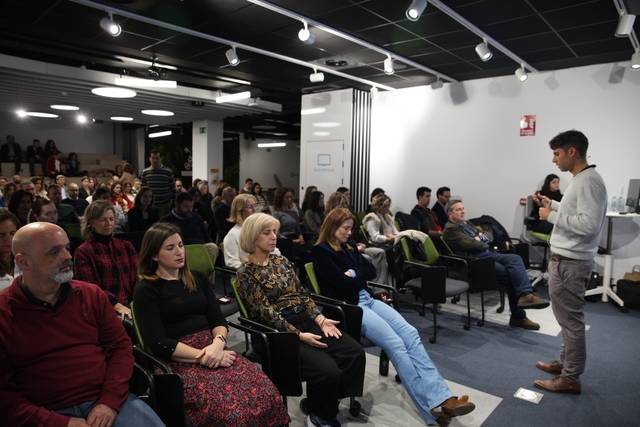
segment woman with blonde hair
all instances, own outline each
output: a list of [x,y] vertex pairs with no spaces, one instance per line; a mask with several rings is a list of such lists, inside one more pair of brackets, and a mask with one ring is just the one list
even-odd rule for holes
[[394,220],[390,212],[391,199],[384,194],[378,194],[373,199],[371,203],[372,212],[366,215],[362,220],[371,241],[377,243],[393,243],[399,232],[394,223]]
[[244,221],[240,238],[240,248],[249,254],[248,259],[238,271],[238,290],[252,318],[282,331],[296,332],[300,341],[300,354],[302,378],[307,381],[307,395],[310,411],[306,426],[330,426],[339,425],[336,416],[338,412],[338,398],[362,395],[364,379],[365,357],[361,345],[348,335],[343,335],[337,327],[338,322],[325,317],[317,307],[306,288],[300,283],[292,263],[284,257],[272,253],[276,246],[279,223],[275,218],[263,213],[255,213]]
[[216,426],[274,426],[287,424],[289,420],[279,392],[267,376],[252,363],[226,348],[228,329],[227,323],[221,312],[211,285],[203,275],[189,272],[184,246],[177,226],[166,223],[157,223],[147,230],[143,239],[140,254],[139,276],[140,282],[135,290],[134,303],[136,322],[143,340],[154,355],[169,362],[173,372],[182,377],[186,415],[193,427]]
[[116,312],[122,317],[131,317],[131,312],[128,306],[133,294],[133,290],[137,280],[137,269],[138,257],[131,242],[113,237],[116,218],[115,207],[105,200],[96,200],[87,207],[81,223],[81,235],[85,241],[76,250],[74,256],[74,270],[76,279],[96,284],[106,292]]
[[328,214],[332,210],[336,208],[349,208],[349,203],[347,197],[343,193],[339,192],[333,192],[329,197],[325,203],[325,214]]
[[425,350],[416,328],[410,325],[398,312],[388,305],[373,298],[367,285],[376,275],[375,269],[358,251],[354,242],[350,239],[355,220],[354,216],[346,208],[336,208],[327,215],[321,227],[318,241],[312,250],[311,254],[322,295],[352,304],[356,304],[363,310],[362,323],[362,332],[364,336],[385,350],[397,371],[407,391],[425,422],[430,423],[436,420],[440,426],[447,425],[451,417],[467,414],[475,408],[474,404],[468,401],[468,396],[454,397]]

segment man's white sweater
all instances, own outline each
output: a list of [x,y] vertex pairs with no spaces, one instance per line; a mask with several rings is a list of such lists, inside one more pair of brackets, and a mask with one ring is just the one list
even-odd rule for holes
[[574,259],[587,260],[592,259],[597,251],[606,214],[607,202],[607,192],[602,178],[596,171],[593,165],[576,174],[571,181],[561,202],[553,201],[551,207],[552,211],[547,220],[554,224],[550,245],[552,253]]

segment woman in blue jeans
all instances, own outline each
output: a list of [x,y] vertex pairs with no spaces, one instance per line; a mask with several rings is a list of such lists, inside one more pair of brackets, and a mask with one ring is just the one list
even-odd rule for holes
[[390,306],[372,298],[367,288],[367,282],[376,276],[375,269],[359,252],[350,238],[354,224],[354,217],[346,208],[335,208],[327,215],[321,227],[318,240],[312,251],[312,259],[321,290],[323,295],[349,303],[358,305],[363,309],[362,332],[370,341],[383,348],[388,355],[425,423],[437,422],[441,426],[447,426],[452,417],[464,415],[472,411],[476,406],[468,400],[468,396],[454,397],[428,355],[415,328]]

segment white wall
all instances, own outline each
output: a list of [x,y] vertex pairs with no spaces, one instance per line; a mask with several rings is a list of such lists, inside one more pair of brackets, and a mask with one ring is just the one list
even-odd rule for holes
[[[272,188],[278,186],[274,176],[277,175],[283,185],[294,189],[298,188],[300,180],[300,146],[298,141],[287,141],[286,147],[268,148],[258,148],[257,144],[263,142],[277,142],[268,139],[248,140],[241,137],[240,142],[240,161],[239,170],[240,186],[244,185],[245,178],[252,178],[255,182],[259,182],[264,189]],[[298,190],[295,195],[298,196]]]
[[[570,179],[570,174],[559,172],[553,163],[548,141],[559,132],[570,129],[582,130],[590,140],[589,162],[596,164],[605,181],[610,196],[625,191],[629,178],[640,178],[640,141],[638,135],[638,121],[640,117],[640,73],[626,68],[621,82],[619,78],[620,65],[605,64],[531,75],[524,84],[511,76],[470,81],[436,90],[426,87],[418,87],[389,92],[380,92],[373,101],[371,170],[371,187],[383,187],[393,200],[393,209],[407,211],[415,204],[415,189],[422,184],[434,190],[443,185],[451,187],[452,193],[463,197],[468,218],[488,214],[495,217],[516,236],[520,234],[523,214],[519,199],[539,188],[544,177],[550,173],[559,174],[563,190]],[[618,278],[634,264],[640,264],[639,220],[614,223],[614,245],[617,262],[614,267],[614,276]],[[519,137],[519,121],[523,114],[535,114],[537,118],[536,136]]]
[[[108,122],[97,124],[89,123],[85,125],[80,125],[68,119],[49,119],[28,117],[22,120],[12,113],[0,113],[0,130],[1,142],[4,143],[6,135],[11,134],[15,136],[18,143],[25,149],[35,139],[39,139],[43,147],[47,139],[53,139],[58,147],[62,152],[95,153],[105,153],[122,155],[122,145],[121,126]],[[114,125],[117,130],[115,136],[116,152],[114,153]]]
[[[220,179],[223,175],[223,121],[200,120],[192,122],[192,146],[193,172],[192,179],[198,179],[207,180],[212,183]],[[217,170],[217,172],[212,172],[212,170]]]

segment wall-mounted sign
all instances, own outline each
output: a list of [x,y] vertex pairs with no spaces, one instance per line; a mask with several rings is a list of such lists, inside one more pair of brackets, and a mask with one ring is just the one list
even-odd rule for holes
[[535,136],[536,124],[536,115],[523,115],[520,121],[520,136]]

